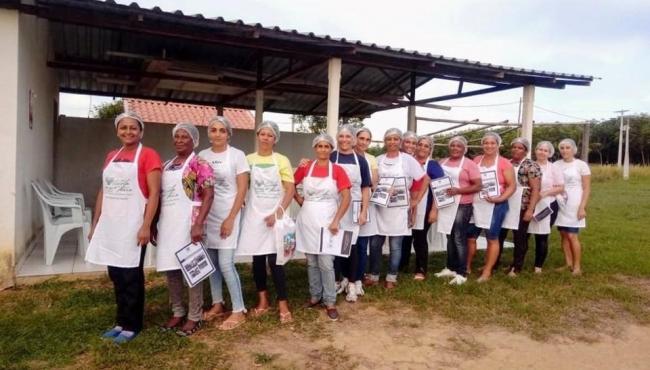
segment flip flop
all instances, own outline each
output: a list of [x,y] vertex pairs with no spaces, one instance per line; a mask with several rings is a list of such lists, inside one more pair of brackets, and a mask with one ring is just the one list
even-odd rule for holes
[[259,317],[266,314],[269,311],[270,307],[262,308],[258,308],[256,307],[252,309],[251,314],[254,317]]
[[289,323],[293,321],[292,313],[290,312],[286,312],[284,313],[280,313],[280,323],[283,324]]
[[203,321],[199,319],[191,329],[187,330],[182,330],[182,328],[176,331],[176,334],[180,336],[187,337],[191,336],[192,335],[196,332],[202,327]]
[[228,331],[233,330],[245,323],[246,321],[245,317],[238,321],[229,321],[227,320],[222,322],[218,327],[219,330],[224,331]]

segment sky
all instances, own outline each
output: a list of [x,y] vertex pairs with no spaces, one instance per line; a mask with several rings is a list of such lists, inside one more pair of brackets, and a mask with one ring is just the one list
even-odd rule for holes
[[[207,17],[221,16],[227,20],[241,19],[246,23],[260,23],[266,27],[275,26],[371,43],[496,64],[548,71],[591,75],[597,78],[590,87],[570,86],[563,90],[536,88],[534,118],[535,122],[572,122],[595,119],[609,119],[617,114],[613,112],[625,108],[632,114],[650,112],[650,0],[587,1],[579,0],[513,1],[505,0],[403,1],[329,0],[275,0],[271,1],[239,0],[234,1],[196,0],[184,2],[165,0],[139,0],[139,6],[149,8],[157,6],[166,11],[182,10],[186,14],[200,13]],[[488,122],[508,120],[516,123],[522,88],[507,91],[438,103],[452,106],[449,111],[417,107],[417,116],[468,120],[477,119]],[[404,108],[374,114],[364,121],[378,137],[389,127],[406,128],[407,112]],[[108,98],[66,95],[61,98],[61,114],[87,116],[90,108]],[[417,90],[416,97],[420,99],[455,92],[456,83],[434,80]],[[444,129],[446,124],[418,121],[418,135]],[[264,118],[278,121],[285,128],[289,129],[290,116],[265,112]]]

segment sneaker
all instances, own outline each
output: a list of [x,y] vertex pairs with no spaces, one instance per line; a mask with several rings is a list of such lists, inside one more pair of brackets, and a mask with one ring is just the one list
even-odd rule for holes
[[127,332],[123,331],[112,340],[116,344],[123,344],[131,341],[139,334],[136,332],[131,332],[125,333]]
[[348,285],[348,280],[347,278],[343,278],[340,282],[336,284],[336,294],[340,294],[344,292],[346,289]]
[[434,274],[434,276],[439,278],[450,277],[455,277],[456,275],[457,274],[453,271],[452,271],[445,267],[444,269],[439,272]]
[[103,333],[101,337],[105,339],[112,339],[118,336],[122,331],[122,327],[120,326],[115,326],[115,327]]
[[349,283],[347,289],[346,301],[349,302],[353,303],[357,301],[356,284],[354,283]]
[[451,285],[463,285],[467,280],[467,278],[461,275],[457,275],[448,283]]
[[542,274],[542,272],[543,272],[541,267],[535,267],[534,269],[534,273],[537,274]]
[[507,276],[511,278],[516,278],[518,276],[514,269],[512,269],[508,272]]
[[361,280],[357,280],[355,283],[355,289],[358,297],[359,296],[364,296],[365,294],[363,287],[363,284]]
[[339,317],[339,314],[336,308],[337,307],[327,307],[326,310],[327,315],[330,320],[333,321],[338,321]]

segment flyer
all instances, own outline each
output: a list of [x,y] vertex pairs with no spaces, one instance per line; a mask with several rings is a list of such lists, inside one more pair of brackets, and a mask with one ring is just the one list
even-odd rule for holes
[[410,204],[410,197],[409,190],[407,186],[407,181],[405,177],[398,177],[394,179],[393,186],[390,198],[387,207],[390,208],[408,207]]
[[488,197],[496,197],[500,195],[499,188],[498,180],[496,171],[490,170],[492,171],[484,171],[480,172],[482,184],[482,188],[479,194],[480,198],[484,199]]
[[438,209],[446,207],[455,204],[455,197],[447,194],[448,189],[452,188],[452,182],[450,176],[446,176],[431,180],[430,185],[435,203]]
[[320,231],[320,242],[319,253],[343,257],[349,257],[351,251],[353,231],[341,229],[334,235],[326,228],[322,227]]
[[216,270],[212,263],[203,244],[199,242],[200,243],[189,243],[176,252],[176,257],[180,263],[181,269],[186,281],[190,287],[194,287],[203,280],[211,275]]
[[387,207],[389,202],[395,178],[391,177],[384,177],[379,179],[378,185],[372,194],[370,200],[370,202],[378,205],[383,207]]

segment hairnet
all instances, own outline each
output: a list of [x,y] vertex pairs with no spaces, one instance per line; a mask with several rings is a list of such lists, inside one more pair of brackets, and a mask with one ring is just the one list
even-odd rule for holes
[[481,145],[483,144],[485,139],[490,137],[494,138],[497,143],[497,146],[500,146],[502,142],[501,136],[498,133],[491,131],[490,132],[486,132],[483,136],[481,140]]
[[356,131],[354,127],[352,125],[348,124],[343,124],[345,125],[339,126],[337,133],[337,138],[342,133],[346,132],[350,134],[352,138],[352,145],[355,145],[356,141]]
[[553,156],[555,152],[555,149],[552,143],[548,141],[541,141],[536,145],[536,149],[540,148],[542,146],[546,146],[546,147],[549,152],[549,158]]
[[262,129],[266,128],[270,129],[273,133],[275,137],[275,143],[279,142],[280,136],[280,130],[278,126],[275,122],[269,121],[264,121],[256,128],[256,133],[259,133]]
[[199,132],[198,130],[193,124],[189,123],[179,123],[173,128],[172,133],[172,137],[174,137],[177,131],[180,130],[184,130],[189,134],[192,139],[194,148],[198,147],[199,143]]
[[115,118],[114,123],[115,128],[117,128],[120,121],[125,118],[130,118],[136,120],[138,123],[142,132],[144,131],[144,123],[141,117],[135,113],[133,112],[125,112],[120,114]]
[[362,132],[367,132],[371,140],[372,138],[372,132],[366,127],[361,127],[357,129],[356,128],[355,137],[357,137]]
[[528,140],[528,139],[522,137],[518,137],[514,139],[513,139],[511,143],[511,146],[518,143],[524,146],[526,150],[526,152],[529,152],[530,150],[530,143]]
[[424,135],[417,137],[417,143],[418,143],[422,140],[426,140],[428,143],[430,147],[430,149],[429,153],[430,155],[433,151],[434,147],[434,140],[432,136]]
[[335,142],[333,138],[330,135],[326,133],[323,133],[319,134],[313,139],[312,143],[312,147],[316,147],[319,142],[326,141],[333,149],[335,146]]
[[410,138],[418,140],[417,139],[417,135],[415,132],[411,131],[405,131],[402,135],[402,140],[410,139]]
[[385,132],[384,137],[385,140],[388,136],[398,135],[401,140],[402,136],[402,131],[397,128],[390,128]]
[[562,140],[561,140],[558,145],[558,149],[562,144],[568,144],[572,147],[572,151],[574,155],[577,153],[577,146],[574,140],[570,138],[566,138]]
[[458,135],[451,138],[448,143],[448,148],[453,142],[457,142],[461,144],[464,148],[464,154],[467,153],[468,149],[468,144],[467,139],[463,136]]
[[219,123],[223,125],[226,128],[228,135],[229,140],[231,138],[233,133],[232,126],[229,120],[223,116],[219,116],[217,115],[208,121],[208,129],[212,127],[214,124]]

